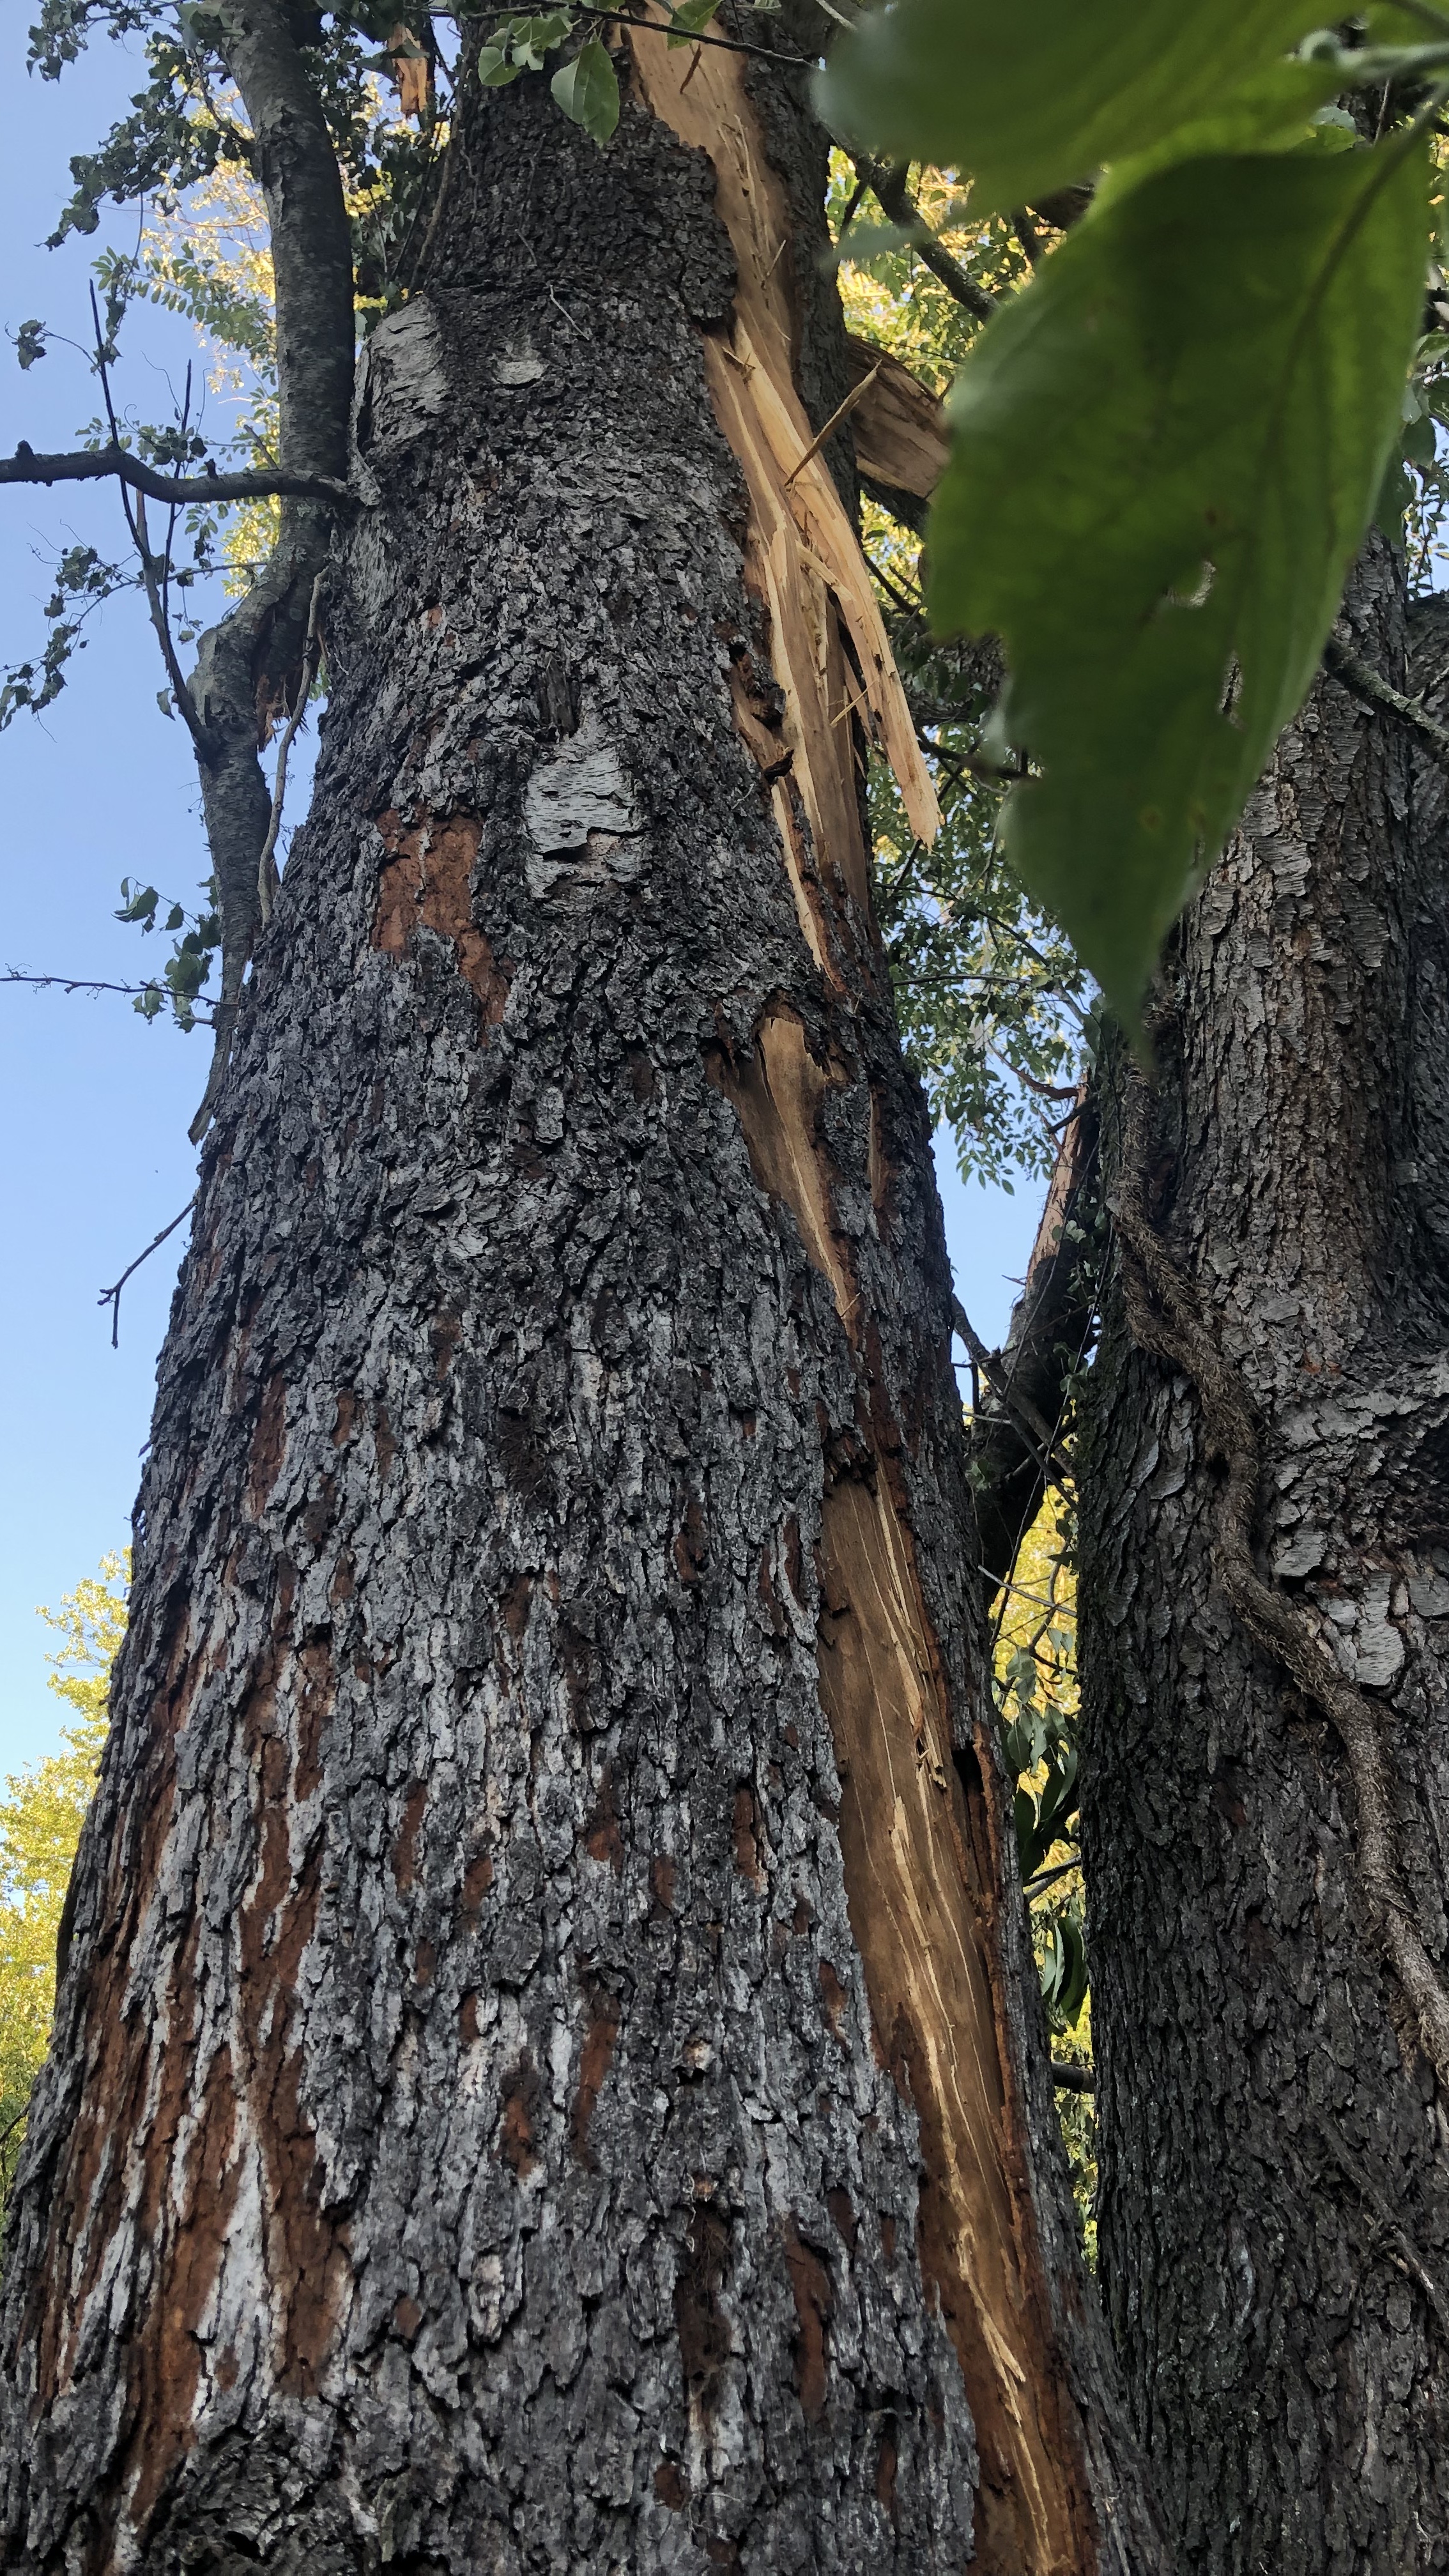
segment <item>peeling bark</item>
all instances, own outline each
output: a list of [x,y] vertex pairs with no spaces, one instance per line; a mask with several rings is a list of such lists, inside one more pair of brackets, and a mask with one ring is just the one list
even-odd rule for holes
[[[1135,1351],[1118,1302],[1108,1318],[1082,1480],[1083,1838],[1090,1896],[1104,2291],[1185,2569],[1310,2576],[1381,2576],[1449,2565],[1449,2125],[1383,1925],[1392,1892],[1372,1865],[1373,1818],[1359,1811],[1340,1727],[1245,1630],[1212,1578],[1218,1478],[1192,1380]],[[1323,679],[1287,737],[1233,844],[1188,919],[1168,977],[1144,1172],[1148,1215],[1248,1394],[1262,1459],[1254,1561],[1239,1574],[1294,1604],[1375,1719],[1412,1925],[1443,1980],[1449,1948],[1444,1901],[1449,1822],[1449,1485],[1446,1479],[1449,1158],[1442,1101],[1446,999],[1444,784],[1427,766],[1413,779],[1405,728]],[[1402,580],[1375,540],[1349,594],[1351,643],[1393,685],[1404,679]],[[1107,1103],[1108,1191],[1119,1188],[1117,1108]]]
[[[914,745],[829,459],[790,468],[839,397],[844,345],[795,207],[819,209],[822,144],[787,87],[737,86],[718,169],[676,136],[654,39],[648,75],[601,156],[531,79],[474,97],[426,290],[370,340],[356,414],[363,512],[336,569],[317,797],[259,955],[168,1339],[137,1527],[137,1579],[102,1782],[78,1866],[54,2052],[32,2110],[6,2279],[0,2463],[8,2564],[33,2576],[128,2570],[780,2570],[1153,2571],[1163,2563],[1075,2244],[989,1699],[928,1117],[902,1062],[869,900],[857,780],[864,731],[878,728],[926,811]],[[741,227],[766,200],[781,306],[766,300]]]

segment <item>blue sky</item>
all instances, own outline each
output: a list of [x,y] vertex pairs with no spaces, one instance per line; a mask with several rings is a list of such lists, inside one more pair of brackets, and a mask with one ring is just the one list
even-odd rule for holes
[[[140,1271],[124,1293],[118,1351],[96,1296],[189,1199],[197,1160],[185,1133],[205,1080],[208,1038],[136,1018],[127,1000],[0,988],[0,1181],[10,1253],[0,1265],[0,1352],[4,1352],[3,1473],[0,1477],[0,1775],[51,1749],[63,1711],[45,1686],[48,1633],[36,1615],[125,1540],[183,1231]],[[0,965],[128,981],[159,967],[165,945],[113,920],[122,876],[153,883],[190,906],[206,867],[192,762],[182,729],[157,711],[163,674],[144,612],[128,598],[101,612],[67,689],[41,720],[22,714],[0,738]],[[96,238],[49,253],[40,246],[68,189],[68,156],[91,147],[140,84],[139,57],[106,41],[55,85],[25,74],[25,10],[10,8],[0,35],[5,152],[0,157],[0,238],[7,248],[0,317],[9,333],[35,315],[82,343],[89,333],[85,290]],[[0,489],[0,665],[33,657],[44,644],[50,560],[78,538],[117,558],[126,544],[117,497],[109,487]],[[1033,1231],[1037,1194],[1030,1184],[1013,1197],[959,1182],[948,1146],[938,1159],[950,1248],[964,1302],[988,1340],[1000,1339]],[[62,346],[24,375],[0,342],[0,452],[67,448],[98,407],[96,383],[80,355]],[[168,373],[178,384],[193,350],[189,329],[171,316],[133,315],[118,390],[148,418],[166,417]]]

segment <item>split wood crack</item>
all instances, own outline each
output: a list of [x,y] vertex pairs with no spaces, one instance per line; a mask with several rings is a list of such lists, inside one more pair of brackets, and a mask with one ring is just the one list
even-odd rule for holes
[[1136,1346],[1182,1372],[1197,1393],[1209,1458],[1225,1471],[1213,1508],[1212,1570],[1229,1605],[1255,1643],[1278,1660],[1334,1728],[1346,1758],[1357,1807],[1357,1868],[1382,1949],[1416,2020],[1423,2049],[1441,2084],[1449,2090],[1449,1993],[1425,1946],[1404,1887],[1379,1711],[1334,1663],[1304,1610],[1260,1578],[1253,1561],[1252,1540],[1258,1505],[1260,1455],[1257,1425],[1241,1375],[1222,1350],[1192,1287],[1145,1212],[1144,1084],[1131,1075],[1124,1122],[1123,1181],[1111,1204],[1119,1244],[1122,1291],[1129,1329]]

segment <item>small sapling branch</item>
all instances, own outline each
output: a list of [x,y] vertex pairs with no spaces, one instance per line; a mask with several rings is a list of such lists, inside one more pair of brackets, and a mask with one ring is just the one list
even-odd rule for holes
[[174,1219],[164,1227],[122,1273],[114,1285],[99,1292],[97,1301],[102,1307],[109,1305],[112,1311],[112,1348],[118,1348],[119,1305],[123,1288],[133,1274],[185,1220],[197,1203],[197,1191]]

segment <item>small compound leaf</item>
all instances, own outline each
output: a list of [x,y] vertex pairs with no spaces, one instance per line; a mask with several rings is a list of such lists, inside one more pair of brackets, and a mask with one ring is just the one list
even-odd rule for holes
[[896,0],[896,6],[870,16],[837,44],[820,82],[821,109],[831,127],[893,153],[972,173],[974,212],[1014,208],[1093,174],[1102,163],[1149,148],[1175,128],[1212,113],[1237,89],[1323,22],[1322,0],[1091,0],[1012,0]]
[[590,38],[576,55],[554,75],[549,88],[556,103],[600,145],[606,143],[617,127],[620,111],[620,97],[616,73],[609,53],[599,40]]
[[1305,697],[1394,445],[1423,302],[1425,153],[1398,137],[1371,150],[1217,158],[1176,164],[1077,226],[975,342],[952,397],[953,449],[930,520],[930,608],[937,631],[999,634],[1010,674],[1001,709],[1004,729],[1042,773],[1010,791],[1002,821],[1002,850],[1023,884],[1060,921],[1130,1027],[1165,931],[1234,824],[1282,729]]

